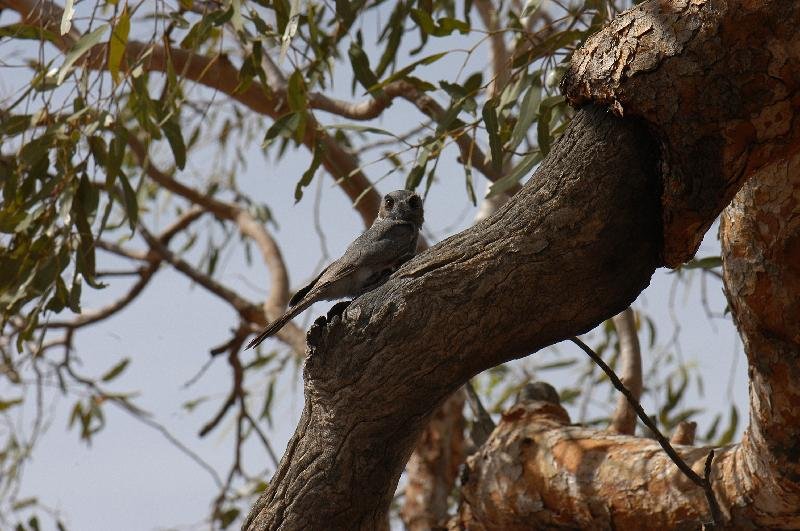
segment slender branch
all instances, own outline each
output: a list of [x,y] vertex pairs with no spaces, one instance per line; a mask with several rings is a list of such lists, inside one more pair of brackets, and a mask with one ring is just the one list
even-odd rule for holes
[[[618,336],[620,352],[621,380],[629,390],[634,400],[638,402],[641,396],[643,387],[642,376],[641,350],[635,324],[635,316],[632,308],[628,308],[612,318]],[[611,418],[609,429],[618,433],[631,435],[635,433],[636,425],[636,414],[625,396],[619,395],[614,413]]]
[[[289,284],[288,273],[281,252],[274,240],[262,225],[247,210],[236,205],[219,200],[185,185],[158,169],[152,162],[144,145],[134,137],[128,137],[129,145],[143,168],[151,179],[165,188],[212,213],[219,218],[235,222],[243,235],[252,239],[259,248],[270,273],[269,284],[271,288],[269,297],[264,302],[264,312],[269,319],[274,319],[281,315],[289,299]],[[276,336],[284,341],[300,356],[305,352],[305,338],[303,333],[297,326],[289,324]],[[266,321],[263,317],[255,318],[249,310],[243,314],[241,310],[246,307],[241,305],[242,299],[238,297],[228,300],[239,312],[241,316],[260,326],[264,326]],[[200,274],[184,262],[183,267]],[[224,291],[217,291],[219,296]],[[216,283],[217,288],[222,286]]]
[[704,491],[709,508],[713,526],[719,526],[723,520],[720,508],[714,494],[710,478],[712,461],[714,453],[713,448],[706,459],[704,478],[700,477],[678,454],[664,435],[660,432],[655,424],[632,394],[612,370],[597,353],[577,337],[571,337],[570,340],[578,346],[603,370],[617,390],[624,395],[643,423],[649,428],[664,451],[684,475]]
[[[424,114],[436,122],[440,121],[444,116],[446,111],[432,98],[419,90],[407,81],[401,80],[387,84],[383,89],[385,96],[378,98],[371,98],[359,103],[352,103],[331,98],[325,95],[311,92],[308,96],[308,103],[311,108],[321,110],[356,120],[368,120],[376,117],[398,97],[403,98],[415,106]],[[469,161],[472,166],[493,182],[501,178],[502,174],[494,169],[484,153],[468,136],[461,134],[455,134],[454,138],[464,161]]]
[[240,315],[250,321],[256,321],[261,320],[256,316],[259,312],[257,307],[232,290],[221,284],[209,276],[201,272],[176,255],[156,238],[140,223],[138,227],[139,232],[151,248],[165,261],[206,289],[232,305]]
[[484,24],[490,35],[490,42],[491,46],[490,61],[492,65],[493,73],[493,78],[488,93],[490,98],[496,96],[508,82],[510,69],[509,64],[508,50],[506,46],[504,33],[499,23],[499,14],[497,10],[497,6],[490,0],[479,0],[474,4]]
[[[139,270],[139,278],[123,297],[102,308],[83,312],[74,319],[66,321],[52,321],[43,325],[49,328],[63,328],[74,329],[82,327],[107,319],[124,308],[139,296],[160,266],[160,259],[153,255],[145,253],[140,254],[128,251],[114,244],[97,240],[96,245],[101,248],[118,250],[126,256],[132,258],[148,260],[149,264]],[[205,212],[201,209],[194,208],[187,211],[166,228],[156,240],[163,245],[168,245],[173,237],[200,217]]]

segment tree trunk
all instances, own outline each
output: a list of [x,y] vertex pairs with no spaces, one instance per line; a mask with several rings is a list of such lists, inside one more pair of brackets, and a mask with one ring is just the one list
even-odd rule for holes
[[[800,128],[793,125],[800,96],[796,74],[800,60],[800,7],[793,1],[676,0],[646,3],[626,13],[578,52],[564,87],[573,102],[598,101],[611,104],[623,120],[597,107],[581,109],[529,182],[495,215],[429,249],[401,268],[385,285],[355,300],[338,319],[318,320],[309,335],[304,412],[277,472],[245,523],[245,529],[379,529],[386,526],[386,512],[404,465],[433,410],[472,375],[589,329],[627,307],[646,286],[657,265],[677,263],[692,255],[703,233],[742,184],[754,172],[799,150]],[[655,503],[661,494],[694,500],[700,493],[677,473],[656,446],[640,447],[642,485],[656,484],[663,490],[635,498],[637,503]],[[725,475],[749,466],[733,449],[721,454],[714,474]],[[613,444],[651,444],[638,439],[612,436],[590,444],[597,451],[613,457]],[[593,477],[580,467],[575,494],[596,492]],[[706,511],[703,500],[686,504],[693,523]],[[722,499],[728,511],[746,499]],[[588,507],[593,516],[604,509]]]

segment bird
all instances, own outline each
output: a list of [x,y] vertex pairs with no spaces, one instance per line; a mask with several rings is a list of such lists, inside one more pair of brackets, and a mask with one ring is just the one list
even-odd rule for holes
[[258,346],[262,341],[278,332],[286,323],[317,301],[356,297],[383,284],[394,271],[413,257],[416,251],[418,236],[424,220],[423,202],[418,194],[407,190],[397,190],[384,195],[378,214],[373,224],[350,244],[341,257],[329,265],[312,281],[294,294],[285,313],[269,325],[247,345],[246,350]]

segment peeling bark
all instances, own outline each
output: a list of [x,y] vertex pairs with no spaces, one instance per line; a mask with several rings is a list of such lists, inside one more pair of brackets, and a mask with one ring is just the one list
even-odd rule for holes
[[665,264],[672,268],[693,257],[707,229],[746,179],[771,161],[790,156],[800,150],[800,57],[800,3],[793,0],[754,1],[750,0],[650,0],[620,15],[607,27],[591,37],[574,56],[562,86],[568,99],[576,105],[589,101],[610,106],[620,115],[644,118],[660,142],[663,190],[662,211],[665,234],[663,256]]
[[[741,443],[718,449],[713,464],[712,483],[729,529],[800,529],[800,389],[797,384],[800,380],[800,244],[800,155],[790,161],[773,164],[747,183],[725,211],[721,228],[725,283],[734,316],[745,343],[750,369],[750,424]],[[510,409],[480,452],[468,459],[467,480],[461,491],[465,502],[451,527],[474,530],[508,530],[547,527],[642,530],[655,528],[696,529],[709,518],[702,490],[689,482],[651,439],[610,435],[603,431],[569,425],[569,418],[537,405],[524,404]],[[678,451],[698,474],[710,448],[683,447]]]

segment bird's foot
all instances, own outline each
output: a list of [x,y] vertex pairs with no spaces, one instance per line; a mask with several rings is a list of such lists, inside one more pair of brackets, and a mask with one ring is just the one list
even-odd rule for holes
[[326,317],[329,324],[335,317],[341,318],[346,308],[351,304],[352,300],[345,301],[341,301],[332,306],[328,312]]

